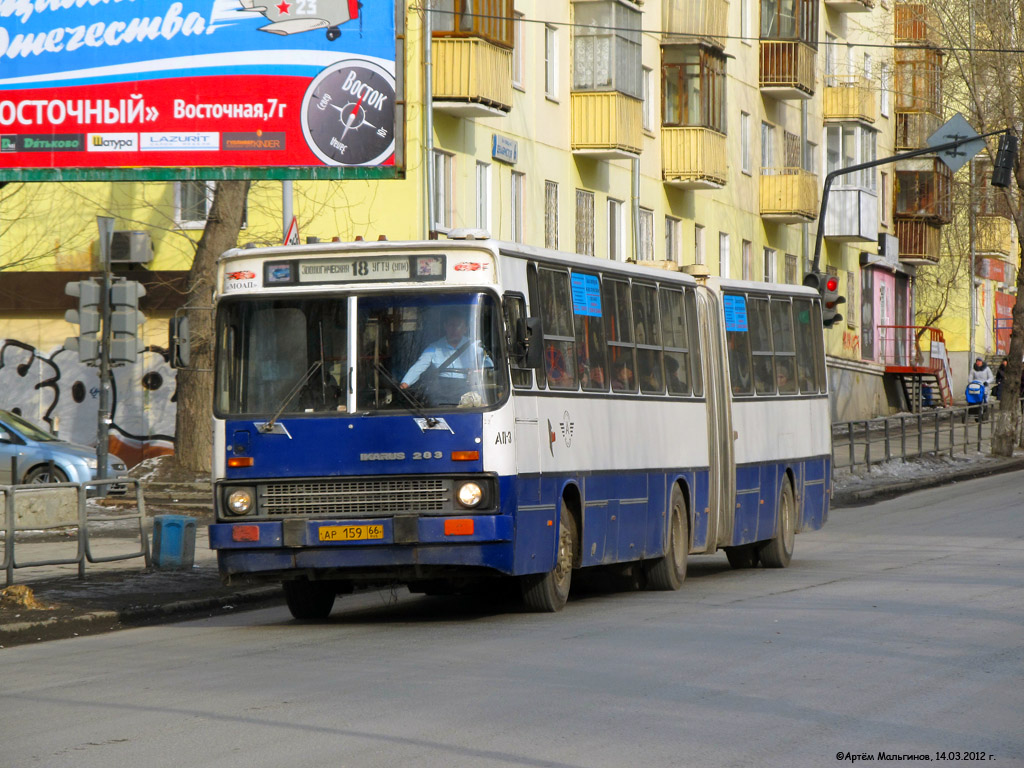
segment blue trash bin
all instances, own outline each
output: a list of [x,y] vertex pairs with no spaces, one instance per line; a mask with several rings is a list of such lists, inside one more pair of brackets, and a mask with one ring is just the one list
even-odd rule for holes
[[153,517],[152,560],[154,567],[165,569],[184,569],[193,567],[194,562],[196,527],[196,518],[179,515],[157,515]]

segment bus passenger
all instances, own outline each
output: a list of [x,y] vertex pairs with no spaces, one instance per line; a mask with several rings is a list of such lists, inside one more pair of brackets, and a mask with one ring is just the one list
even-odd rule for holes
[[613,391],[634,391],[635,387],[633,380],[633,372],[625,361],[621,360],[613,363],[612,387]]
[[679,377],[680,366],[679,361],[666,353],[665,362],[666,378],[669,394],[685,394],[688,388]]
[[477,374],[484,368],[493,368],[493,363],[477,341],[467,336],[467,321],[459,310],[449,310],[444,314],[443,325],[445,335],[426,347],[414,364],[407,371],[400,384],[401,389],[407,389],[418,382],[426,371],[432,368],[433,376],[425,380],[427,400],[433,405],[457,405],[465,394],[480,384],[471,378],[471,374]]

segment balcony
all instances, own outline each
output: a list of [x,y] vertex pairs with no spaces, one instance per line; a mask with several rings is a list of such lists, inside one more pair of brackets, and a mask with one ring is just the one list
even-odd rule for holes
[[663,44],[682,43],[706,43],[720,49],[724,49],[727,32],[729,5],[727,0],[662,0]]
[[799,223],[812,221],[817,218],[819,205],[819,181],[816,175],[800,168],[761,168],[759,185],[760,199],[760,215],[764,219],[780,223]]
[[941,127],[942,121],[938,115],[931,112],[896,112],[895,140],[895,150],[899,152],[927,147],[927,139]]
[[663,127],[661,131],[662,143],[662,170],[665,183],[677,187],[687,189],[716,189],[725,185],[727,176],[726,149],[726,136],[714,130],[702,127]]
[[642,150],[642,100],[615,91],[611,92],[572,92],[571,97],[572,126],[571,131],[571,149],[574,154],[604,159],[628,159],[636,157]]
[[811,99],[815,88],[815,65],[816,51],[808,44],[797,41],[771,41],[761,40],[760,45],[760,68],[759,87],[764,94],[777,99]]
[[842,77],[835,76],[828,78],[824,90],[824,102],[823,107],[825,120],[855,120],[874,124],[877,118],[877,100],[868,80],[860,76],[850,76]]
[[922,219],[906,219],[897,217],[895,221],[896,235],[899,241],[899,258],[901,262],[909,264],[928,265],[938,264],[941,226]]
[[512,51],[477,37],[444,37],[432,39],[433,72],[433,105],[435,110],[465,117],[503,116],[512,109]]
[[874,0],[825,0],[825,6],[829,9],[845,13],[869,12],[874,8],[875,4]]
[[853,242],[857,241],[878,242],[878,196],[871,190],[855,188],[846,189],[832,189],[829,195],[825,218],[824,237],[837,242]]
[[1017,253],[1017,234],[1015,225],[1012,219],[996,216],[979,216],[976,220],[976,227],[975,250],[978,255],[992,256],[1015,261]]
[[916,158],[898,161],[895,168],[895,178],[894,213],[896,217],[928,220],[937,225],[946,224],[952,222],[952,174],[947,166],[940,160],[932,158]]
[[940,26],[937,13],[931,6],[921,3],[897,2],[894,9],[895,27],[895,43],[921,45],[937,48],[941,45],[940,32]]

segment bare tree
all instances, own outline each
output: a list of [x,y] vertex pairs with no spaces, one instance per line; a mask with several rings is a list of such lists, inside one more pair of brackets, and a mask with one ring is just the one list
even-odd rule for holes
[[212,305],[215,277],[215,260],[221,253],[237,245],[249,186],[249,181],[219,181],[216,187],[206,225],[198,244],[189,275],[187,299],[190,343],[190,360],[188,368],[179,369],[177,377],[176,440],[175,456],[178,467],[194,472],[207,472],[211,469],[213,385],[213,320]]
[[[981,133],[1005,128],[1019,137],[1024,121],[1024,49],[1021,45],[1021,36],[1024,32],[1024,7],[1020,0],[932,0],[941,18],[948,59],[946,93],[960,105],[972,124]],[[1011,456],[1017,439],[1021,415],[1018,405],[1024,345],[1024,302],[1017,301],[1013,309],[1008,368],[993,432],[992,451],[996,456]],[[1024,219],[1019,202],[1024,191],[1024,169],[1018,161],[1014,166],[1011,186],[1016,189],[993,190],[1001,199],[1002,210],[1014,222],[1018,235],[1018,242],[1024,244]],[[1024,295],[1024,270],[1017,270],[1018,296]],[[987,154],[992,161],[995,154],[990,144]]]

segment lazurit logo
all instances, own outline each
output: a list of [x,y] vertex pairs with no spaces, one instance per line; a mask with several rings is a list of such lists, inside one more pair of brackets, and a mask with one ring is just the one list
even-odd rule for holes
[[203,133],[140,133],[140,150],[145,151],[203,151],[220,150],[219,132],[205,132]]

